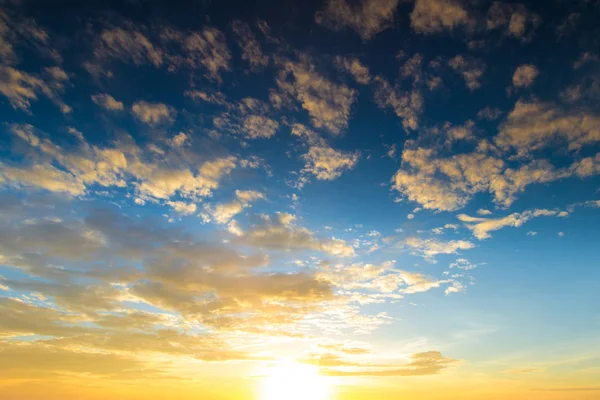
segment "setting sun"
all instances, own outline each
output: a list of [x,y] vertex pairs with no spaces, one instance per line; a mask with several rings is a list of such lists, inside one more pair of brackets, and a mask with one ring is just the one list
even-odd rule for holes
[[301,364],[286,360],[281,362],[270,368],[266,375],[262,380],[260,385],[259,400],[279,400],[283,399],[294,400],[333,400],[333,390],[331,384],[326,377],[319,375],[317,368],[313,366]]

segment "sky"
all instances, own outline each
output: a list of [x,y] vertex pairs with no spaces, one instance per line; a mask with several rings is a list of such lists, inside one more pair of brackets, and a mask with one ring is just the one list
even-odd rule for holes
[[304,399],[321,400],[405,399],[410,400],[600,400],[600,52],[599,0],[508,1],[462,0],[104,1],[52,1],[3,0],[0,7],[0,398],[8,400],[193,399],[246,400]]

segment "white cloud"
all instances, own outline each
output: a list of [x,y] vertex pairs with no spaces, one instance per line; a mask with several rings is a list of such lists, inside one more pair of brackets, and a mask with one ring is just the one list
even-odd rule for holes
[[167,204],[177,212],[181,214],[188,215],[192,214],[196,212],[197,208],[196,204],[192,203],[187,203],[180,201],[168,201]]
[[[312,124],[317,128],[325,129],[335,135],[347,128],[352,106],[356,98],[357,92],[343,84],[339,84],[327,79],[317,72],[315,67],[307,56],[300,54],[298,63],[286,60],[281,63],[283,69],[278,73],[277,83],[281,92],[284,96],[296,98],[311,117]],[[289,83],[289,75],[293,76],[293,83]]]
[[[266,198],[264,194],[260,192],[252,190],[235,190],[236,199],[228,203],[223,203],[212,206],[205,206],[206,210],[217,223],[224,224],[230,222],[230,220],[244,209],[250,207],[252,202]],[[230,227],[230,231],[238,233],[241,231],[236,221]]]
[[337,150],[325,145],[323,146],[316,145],[310,147],[308,152],[303,157],[306,162],[303,171],[313,174],[318,180],[332,180],[338,178],[344,171],[353,169],[358,162],[359,154],[355,153],[345,152]]
[[424,239],[416,237],[410,237],[401,242],[411,250],[412,254],[421,256],[431,262],[435,262],[435,256],[442,254],[457,254],[459,250],[467,250],[475,247],[474,243],[464,240],[453,240],[445,242],[435,239]]
[[465,214],[458,215],[459,220],[465,223],[465,226],[472,231],[475,237],[480,240],[486,239],[491,237],[490,232],[498,230],[507,227],[519,227],[531,219],[540,216],[557,216],[561,213],[557,210],[538,209],[531,211],[525,211],[521,213],[514,213],[501,218],[491,218],[471,217]]

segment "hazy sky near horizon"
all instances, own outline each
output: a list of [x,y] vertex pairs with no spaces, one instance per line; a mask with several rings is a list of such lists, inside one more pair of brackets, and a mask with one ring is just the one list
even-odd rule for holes
[[[100,399],[268,399],[260,388],[277,380],[276,370],[285,370],[300,386],[322,381],[340,399],[447,399],[600,400],[600,52],[600,1],[367,0],[271,1],[5,1],[0,3],[0,398],[9,400]],[[303,371],[316,371],[320,377],[302,378]]]

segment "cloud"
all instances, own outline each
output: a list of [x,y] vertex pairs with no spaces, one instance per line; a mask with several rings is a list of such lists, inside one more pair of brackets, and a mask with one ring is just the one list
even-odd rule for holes
[[531,12],[522,4],[511,4],[498,1],[495,1],[489,9],[487,16],[487,26],[488,30],[492,30],[503,29],[505,36],[511,36],[520,40],[523,42],[527,42],[531,40],[536,30],[542,22],[541,18],[538,14]]
[[250,28],[247,23],[235,19],[232,23],[232,29],[236,36],[236,41],[242,50],[242,59],[248,61],[253,72],[259,72],[267,66],[269,62],[269,57],[263,54],[261,46],[256,37]]
[[530,87],[538,76],[539,75],[539,71],[535,65],[529,64],[519,65],[515,71],[512,78],[513,85],[518,88]]
[[[236,215],[246,208],[250,207],[251,203],[260,199],[264,199],[266,198],[264,194],[253,190],[236,190],[236,200],[231,202],[218,204],[213,207],[207,205],[205,208],[215,221],[221,224],[227,223]],[[235,224],[230,227],[230,231],[240,237],[242,232]]]
[[419,125],[419,119],[423,109],[423,97],[421,93],[417,88],[410,91],[404,91],[397,85],[392,88],[388,81],[378,75],[374,80],[377,86],[374,97],[375,102],[379,108],[392,108],[398,117],[402,119],[404,129],[416,130]]
[[[337,135],[347,127],[352,105],[356,98],[356,91],[342,84],[335,83],[327,79],[317,72],[307,55],[300,55],[300,60],[296,62],[286,60],[281,63],[282,68],[277,77],[277,84],[282,94],[296,99],[308,113],[314,126],[328,131],[332,134]],[[290,75],[293,79],[292,83],[288,82]]]
[[60,99],[59,95],[64,88],[62,76],[58,76],[58,81],[56,78],[56,70],[52,70],[55,76],[49,74],[49,81],[47,82],[33,75],[6,65],[0,65],[0,93],[7,98],[13,108],[28,112],[32,101],[38,100],[38,95],[42,94],[51,100],[60,108],[63,113],[68,114],[72,109]]
[[440,33],[444,31],[452,31],[457,28],[462,27],[467,27],[473,23],[472,19],[461,0],[416,0],[413,11],[410,13],[411,26],[417,33],[428,34]]
[[222,80],[221,73],[230,70],[231,53],[228,47],[225,35],[219,30],[213,27],[206,27],[201,31],[184,32],[171,28],[164,28],[160,34],[160,39],[167,47],[172,46],[179,48],[180,52],[168,52],[168,61],[173,69],[184,67],[194,70],[202,68],[205,72],[204,76],[210,80],[220,83]]
[[521,213],[514,213],[501,218],[489,218],[471,217],[465,214],[458,215],[459,220],[465,223],[465,226],[472,231],[475,237],[480,240],[486,239],[491,237],[490,232],[498,230],[507,227],[519,227],[531,219],[540,216],[559,216],[560,212],[556,210],[538,209],[530,211],[525,211]]
[[250,115],[245,118],[243,124],[243,128],[246,133],[246,137],[250,139],[265,138],[269,138],[273,136],[279,128],[279,123],[276,121],[264,116],[256,115]]
[[104,30],[97,39],[93,54],[99,59],[118,59],[123,62],[127,63],[131,63],[137,66],[149,64],[155,67],[160,67],[163,62],[163,52],[158,48],[137,28],[131,24],[124,27],[116,27]]
[[486,106],[477,113],[478,120],[479,119],[484,119],[490,121],[496,120],[497,119],[502,115],[502,111],[498,108],[494,108],[487,106]]
[[357,83],[365,85],[371,81],[371,76],[370,76],[368,67],[362,64],[358,58],[353,58],[338,56],[336,56],[335,61],[336,66],[341,70],[350,73]]
[[436,351],[429,351],[427,352],[411,354],[410,362],[402,366],[390,366],[386,369],[366,368],[370,366],[365,365],[364,368],[352,370],[324,369],[322,373],[329,376],[414,376],[433,375],[437,374],[446,368],[456,365],[459,361],[443,357],[441,353]]
[[317,12],[315,16],[315,21],[336,31],[348,27],[356,31],[364,40],[368,40],[372,38],[377,34],[392,26],[396,10],[399,0],[361,0],[358,2],[349,4],[347,0],[327,0],[325,8]]
[[125,108],[122,102],[118,101],[110,95],[106,94],[96,94],[91,96],[92,101],[97,105],[107,110],[114,111],[121,111]]
[[294,224],[295,216],[287,213],[278,213],[271,216],[265,215],[261,215],[258,223],[252,225],[249,229],[244,231],[241,237],[242,242],[256,247],[270,250],[285,251],[295,251],[306,250],[321,251],[331,255],[345,257],[350,257],[355,255],[354,249],[343,240],[334,238],[316,238],[312,232],[306,228]]
[[412,254],[424,257],[427,260],[435,263],[435,256],[442,254],[458,254],[458,250],[466,250],[474,248],[476,246],[472,242],[464,240],[452,240],[445,242],[435,239],[424,239],[416,237],[409,237],[400,243],[410,249]]
[[[11,125],[11,132],[17,140],[28,145],[31,152],[31,164],[24,163],[18,166],[0,164],[0,184],[6,185],[39,187],[50,191],[78,195],[84,194],[90,186],[95,185],[106,187],[132,187],[139,197],[167,200],[176,195],[189,199],[197,200],[210,195],[219,185],[219,180],[238,166],[238,159],[232,156],[226,156],[210,160],[193,158],[191,164],[166,148],[157,153],[152,151],[145,152],[134,143],[130,138],[106,147],[93,146],[81,140],[75,149],[60,147],[48,139],[40,137],[35,129],[30,125]],[[164,163],[167,158],[170,162]]]
[[192,203],[187,203],[180,201],[169,201],[165,203],[167,204],[177,212],[185,215],[189,215],[195,213],[197,209],[197,208],[196,204]]
[[306,162],[303,171],[313,174],[318,180],[332,180],[337,178],[341,175],[343,171],[353,169],[358,162],[359,154],[357,153],[344,152],[336,150],[328,146],[311,146],[308,152],[303,157]]
[[132,106],[132,112],[139,120],[149,125],[156,125],[171,121],[177,112],[171,107],[161,103],[151,103],[144,101],[137,101]]
[[455,72],[461,75],[465,81],[466,86],[472,91],[481,87],[481,79],[486,69],[486,65],[480,60],[471,57],[467,57],[460,55],[458,55],[449,60],[448,64]]
[[600,116],[577,109],[566,109],[549,103],[529,102],[520,99],[502,124],[499,133],[495,140],[498,145],[504,148],[514,148],[520,153],[525,153],[545,147],[551,144],[553,139],[562,139],[567,141],[567,147],[571,150],[577,150],[587,144],[600,141]]

